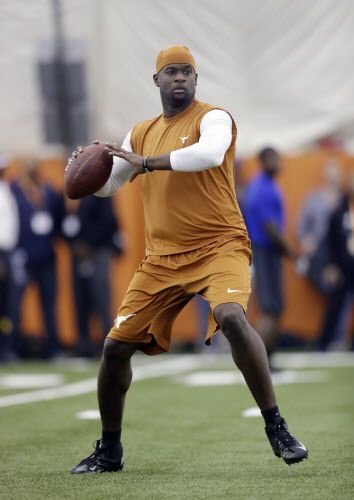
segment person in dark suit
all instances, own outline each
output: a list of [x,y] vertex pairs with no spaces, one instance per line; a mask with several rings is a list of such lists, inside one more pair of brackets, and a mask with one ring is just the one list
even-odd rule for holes
[[92,196],[80,200],[77,209],[66,216],[63,222],[63,232],[71,248],[73,261],[73,286],[75,298],[77,315],[77,326],[79,337],[75,350],[79,356],[93,356],[96,350],[90,339],[89,326],[91,317],[95,315],[99,318],[102,328],[102,344],[105,332],[109,331],[112,325],[110,281],[110,261],[112,255],[120,255],[122,251],[122,240],[118,220],[114,212],[111,198],[100,198]]
[[318,342],[318,346],[320,350],[327,350],[333,341],[336,333],[338,322],[346,302],[347,297],[354,293],[354,174],[352,174],[349,183],[347,193],[343,196],[338,208],[333,213],[330,220],[327,237],[329,252],[329,263],[324,272],[324,278],[329,289],[327,306],[322,329]]
[[11,288],[10,299],[11,318],[13,326],[13,332],[11,336],[11,351],[17,352],[20,342],[20,316],[22,297],[28,285],[33,282],[38,286],[43,316],[47,337],[44,349],[43,356],[50,359],[58,357],[60,353],[60,349],[55,311],[57,281],[56,276],[56,260],[54,248],[55,239],[60,233],[61,222],[64,214],[64,202],[62,194],[58,193],[49,185],[40,179],[37,161],[31,160],[25,166],[20,176],[11,185],[12,192],[16,201],[19,217],[19,240],[12,257],[13,277],[13,284]]

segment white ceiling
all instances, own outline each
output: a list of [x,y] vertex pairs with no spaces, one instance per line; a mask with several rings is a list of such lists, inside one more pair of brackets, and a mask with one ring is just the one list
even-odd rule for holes
[[[83,39],[87,45],[90,98],[91,137],[120,140],[136,122],[159,114],[161,110],[158,91],[152,82],[156,54],[162,48],[176,44],[187,45],[195,57],[199,73],[198,98],[230,110],[238,125],[238,149],[243,155],[252,153],[268,142],[287,152],[306,147],[319,137],[335,132],[342,132],[349,141],[354,137],[354,2],[350,0],[225,0],[181,0],[174,2],[163,0],[62,0],[63,26],[67,37]],[[39,40],[52,36],[53,26],[50,1],[46,0],[2,0],[0,7],[2,26],[0,31],[1,67],[0,89],[1,93],[0,150],[4,152],[45,154],[41,126],[39,89],[35,62]]]

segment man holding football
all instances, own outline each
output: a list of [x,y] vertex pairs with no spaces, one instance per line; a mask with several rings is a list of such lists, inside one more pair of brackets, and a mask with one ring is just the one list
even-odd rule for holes
[[235,197],[233,170],[237,127],[230,114],[224,110],[195,99],[197,80],[196,66],[193,56],[185,46],[173,46],[161,51],[157,56],[154,83],[160,90],[163,113],[153,119],[139,123],[127,135],[121,148],[114,144],[107,144],[108,151],[115,157],[111,177],[96,196],[111,196],[127,182],[141,175],[141,192],[145,213],[146,255],[135,274],[105,342],[98,380],[98,397],[102,426],[102,437],[97,441],[95,451],[72,469],[70,473],[98,473],[121,470],[124,462],[121,433],[125,397],[132,380],[131,357],[139,349],[152,356],[170,350],[172,324],[177,315],[195,294],[202,295],[210,304],[209,327],[205,341],[208,345],[216,333],[221,330],[229,342],[234,362],[243,374],[247,384],[264,417],[266,433],[276,456],[281,457],[289,465],[307,459],[308,452],[304,445],[289,433],[285,420],[281,417],[274,394],[265,347],[257,332],[249,325],[245,316],[250,290],[249,268],[251,257],[249,238]]

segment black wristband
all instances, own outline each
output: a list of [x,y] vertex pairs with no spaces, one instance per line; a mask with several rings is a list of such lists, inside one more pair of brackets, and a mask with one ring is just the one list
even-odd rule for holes
[[151,172],[154,170],[152,169],[147,165],[148,159],[151,157],[146,157],[144,156],[143,158],[142,167],[145,172],[146,173]]

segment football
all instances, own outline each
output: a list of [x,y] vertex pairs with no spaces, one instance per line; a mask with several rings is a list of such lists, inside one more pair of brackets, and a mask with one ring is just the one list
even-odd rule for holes
[[103,187],[107,181],[111,173],[113,162],[113,157],[109,155],[105,148],[105,143],[98,143],[86,146],[83,151],[70,161],[66,167],[64,179],[66,194],[71,199],[80,199],[93,194]]

